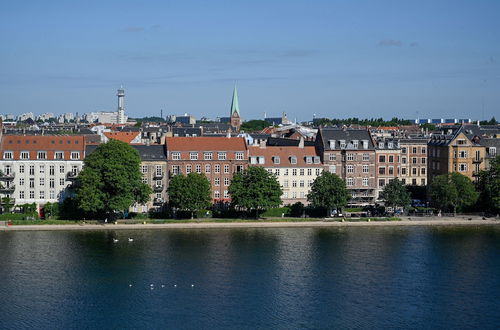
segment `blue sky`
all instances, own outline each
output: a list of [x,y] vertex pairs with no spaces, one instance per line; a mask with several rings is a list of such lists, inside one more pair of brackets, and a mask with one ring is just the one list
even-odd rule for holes
[[277,116],[285,111],[291,119],[308,120],[315,114],[319,117],[393,117],[416,118],[464,117],[476,119],[500,117],[500,1],[259,1],[63,1],[0,1],[0,113],[85,112],[116,109],[116,90],[122,83],[126,91],[126,112],[131,117],[165,114],[191,113],[197,117],[228,116],[233,85],[237,83],[242,116],[246,119]]

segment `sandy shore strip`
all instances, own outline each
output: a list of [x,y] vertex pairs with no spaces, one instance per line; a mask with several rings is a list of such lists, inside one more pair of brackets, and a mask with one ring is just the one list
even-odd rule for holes
[[288,228],[311,227],[361,227],[371,226],[375,227],[386,226],[471,226],[500,225],[500,219],[493,218],[483,219],[480,217],[461,217],[429,217],[427,218],[403,217],[401,221],[348,221],[342,222],[329,220],[323,221],[283,222],[276,221],[242,222],[203,222],[144,224],[78,224],[56,225],[18,225],[4,226],[0,227],[0,231],[24,231],[55,230],[122,230],[167,229],[206,229],[229,228]]

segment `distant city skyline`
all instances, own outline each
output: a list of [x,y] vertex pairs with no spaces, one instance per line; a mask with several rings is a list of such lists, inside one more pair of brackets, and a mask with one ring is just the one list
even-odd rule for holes
[[129,117],[159,116],[162,108],[163,115],[188,113],[198,118],[228,116],[233,88],[237,84],[241,116],[244,120],[280,116],[284,111],[290,120],[304,121],[316,117],[341,118],[460,118],[487,119],[500,114],[500,24],[497,16],[500,6],[498,1],[457,2],[451,1],[390,2],[296,1],[209,2],[195,1],[176,2],[152,1],[144,4],[131,1],[109,1],[65,2],[56,0],[49,2],[5,2],[0,5],[0,32],[2,36],[0,62],[0,113],[17,115],[28,112],[61,114],[71,112],[117,111],[115,91],[122,85],[127,92],[125,110]]

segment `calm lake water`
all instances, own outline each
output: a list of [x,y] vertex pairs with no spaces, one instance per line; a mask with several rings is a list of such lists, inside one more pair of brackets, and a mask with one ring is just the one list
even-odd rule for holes
[[429,328],[452,329],[498,329],[500,325],[500,226],[479,228],[457,227],[318,228],[185,230],[25,232],[0,232],[0,329],[7,329],[244,329],[326,329],[351,328],[374,329]]

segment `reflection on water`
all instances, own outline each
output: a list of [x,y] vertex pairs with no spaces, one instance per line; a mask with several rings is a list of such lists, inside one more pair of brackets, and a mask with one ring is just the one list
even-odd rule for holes
[[466,228],[462,227],[380,228],[321,228],[115,231],[59,232],[0,232],[0,328],[174,328],[178,329],[209,328],[276,328],[280,329],[303,328],[461,328],[496,328],[500,322],[499,290],[500,286],[500,227]]

